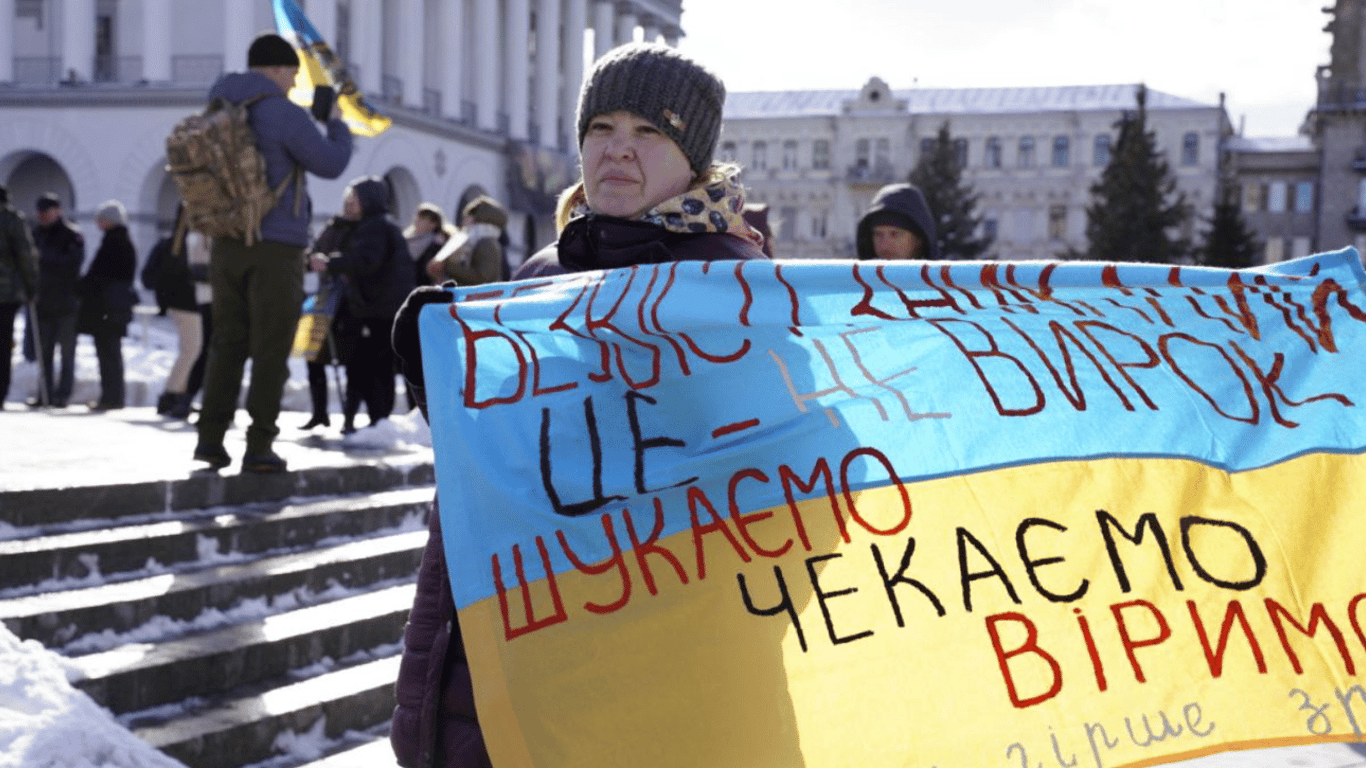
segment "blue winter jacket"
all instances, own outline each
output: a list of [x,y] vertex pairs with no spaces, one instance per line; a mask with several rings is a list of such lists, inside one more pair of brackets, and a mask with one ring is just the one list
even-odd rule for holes
[[[307,110],[289,100],[278,86],[260,72],[224,74],[209,90],[208,99],[222,97],[233,103],[240,103],[257,95],[266,95],[250,107],[251,123],[266,164],[267,181],[274,189],[298,167],[324,179],[337,179],[347,167],[353,150],[351,131],[341,119],[330,119],[326,125],[326,136],[321,134]],[[312,206],[306,190],[306,175],[300,174],[298,181],[287,184],[276,204],[261,221],[261,239],[303,248],[308,244]],[[302,199],[296,209],[296,197],[300,194]]]

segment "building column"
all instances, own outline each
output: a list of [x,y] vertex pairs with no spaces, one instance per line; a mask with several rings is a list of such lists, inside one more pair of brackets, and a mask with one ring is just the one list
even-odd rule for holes
[[562,53],[564,77],[561,92],[564,131],[571,150],[577,147],[577,129],[576,124],[578,99],[583,77],[585,38],[587,23],[587,0],[566,0]]
[[595,35],[594,56],[595,60],[615,46],[616,29],[615,25],[616,5],[614,0],[596,0],[594,7],[594,25]]
[[311,0],[304,9],[309,20],[321,38],[336,55],[338,43],[337,36],[337,0]]
[[256,31],[253,27],[253,4],[228,2],[223,4],[224,10],[224,27],[223,31],[224,47],[224,59],[223,64],[225,72],[237,72],[244,71],[246,67],[248,49]]
[[142,78],[153,83],[169,82],[172,78],[171,67],[170,44],[172,37],[170,20],[171,12],[171,0],[143,0]]
[[640,17],[639,22],[643,32],[642,40],[646,43],[656,43],[659,36],[659,27],[657,19],[653,16],[648,14]]
[[383,70],[382,47],[384,25],[380,0],[353,0],[351,7],[352,13],[350,30],[352,54],[360,71],[357,85],[363,94],[379,94],[383,92]]
[[676,26],[672,25],[665,25],[662,34],[665,44],[676,49],[682,36],[682,30]]
[[441,27],[439,37],[442,42],[439,50],[440,62],[439,66],[442,109],[444,117],[459,120],[462,116],[462,105],[465,95],[463,91],[463,58],[465,54],[464,36],[464,0],[440,0],[439,15]]
[[14,34],[15,0],[0,0],[0,82],[11,82],[15,79],[13,63],[14,59]]
[[504,106],[509,120],[508,132],[510,138],[517,140],[527,139],[528,134],[529,112],[530,72],[526,55],[529,48],[529,0],[506,0],[505,26],[505,54],[504,69],[507,79],[504,91],[506,98]]
[[474,11],[474,34],[475,54],[472,70],[477,74],[475,78],[477,122],[479,128],[490,131],[496,131],[498,126],[499,96],[502,86],[501,68],[499,61],[499,21],[497,0],[475,0]]
[[87,82],[92,81],[94,64],[95,8],[95,0],[62,0],[62,62],[61,79],[65,80],[73,76],[76,81]]
[[634,38],[634,32],[637,25],[636,8],[630,2],[622,2],[617,5],[616,27],[614,41],[614,45],[620,45],[632,42]]
[[561,0],[537,0],[536,91],[536,120],[539,130],[539,142],[541,146],[555,148],[559,146],[559,133],[560,76],[563,70],[560,55],[561,18],[560,8]]
[[403,0],[398,15],[398,38],[400,42],[399,59],[399,76],[402,80],[402,102],[411,107],[420,109],[423,105],[424,73],[426,25],[424,0]]

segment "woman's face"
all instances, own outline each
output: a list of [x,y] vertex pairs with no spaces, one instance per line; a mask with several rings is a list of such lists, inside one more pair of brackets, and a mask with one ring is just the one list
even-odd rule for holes
[[622,218],[636,218],[654,206],[687,190],[694,175],[680,147],[650,122],[624,110],[594,116],[590,121],[581,148],[585,194],[589,206],[595,213]]
[[359,220],[362,214],[362,210],[360,202],[353,189],[348,189],[344,196],[342,210],[342,217],[349,220]]
[[415,214],[412,224],[414,231],[419,234],[427,234],[435,231],[437,227],[433,219],[424,213],[420,211]]

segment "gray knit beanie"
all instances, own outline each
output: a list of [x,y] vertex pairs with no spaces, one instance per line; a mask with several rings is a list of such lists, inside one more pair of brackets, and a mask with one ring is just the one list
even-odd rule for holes
[[97,210],[95,218],[104,220],[113,225],[126,225],[126,215],[124,206],[117,200],[110,200],[101,204]]
[[579,147],[583,144],[590,120],[596,116],[624,109],[651,122],[680,147],[695,174],[700,174],[711,165],[720,133],[725,92],[724,84],[713,73],[669,46],[658,44],[629,43],[610,50],[597,60],[585,79],[581,93],[577,118]]

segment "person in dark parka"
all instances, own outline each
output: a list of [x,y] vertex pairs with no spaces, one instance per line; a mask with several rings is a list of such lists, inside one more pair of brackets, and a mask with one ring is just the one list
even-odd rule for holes
[[80,299],[78,331],[92,336],[97,356],[101,387],[100,398],[88,404],[93,411],[101,411],[123,408],[125,404],[125,375],[121,343],[132,317],[136,299],[133,283],[137,267],[136,251],[128,233],[124,206],[115,199],[100,205],[95,220],[103,235],[89,268],[78,284]]
[[389,417],[394,407],[396,366],[390,335],[396,313],[415,286],[415,268],[402,232],[387,216],[389,191],[386,181],[378,177],[368,176],[354,180],[345,193],[343,207],[358,207],[360,217],[335,258],[315,252],[310,257],[310,265],[317,271],[325,271],[344,286],[343,299],[336,316],[353,320],[354,348],[345,363],[347,372],[343,433],[355,432],[354,418],[361,402],[365,403],[371,426]]
[[[716,76],[668,46],[630,43],[607,52],[594,66],[581,90],[578,120],[583,179],[562,195],[556,217],[560,238],[519,267],[516,278],[686,260],[762,260],[762,236],[743,219],[744,191],[737,178],[738,168],[713,163],[725,92]],[[398,763],[406,768],[484,768],[490,765],[476,711],[471,677],[444,558],[438,501],[430,516],[429,533],[405,637],[390,736]],[[451,302],[451,291],[428,285],[410,294],[394,324],[394,343],[404,374],[425,415],[425,392],[416,317],[425,304]]]
[[934,217],[921,191],[909,182],[884,186],[876,194],[869,209],[861,218],[857,226],[856,247],[858,259],[889,259],[893,260],[920,259],[936,260],[940,257]]

